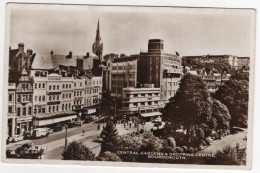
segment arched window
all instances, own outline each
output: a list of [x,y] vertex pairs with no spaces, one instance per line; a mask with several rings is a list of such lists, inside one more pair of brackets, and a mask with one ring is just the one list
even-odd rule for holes
[[12,101],[12,95],[10,93],[9,97],[9,101]]

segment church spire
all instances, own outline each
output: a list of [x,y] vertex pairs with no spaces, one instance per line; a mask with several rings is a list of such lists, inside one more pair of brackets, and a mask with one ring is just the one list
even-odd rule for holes
[[98,21],[96,33],[96,41],[101,41],[100,33],[99,24],[99,19],[98,17]]

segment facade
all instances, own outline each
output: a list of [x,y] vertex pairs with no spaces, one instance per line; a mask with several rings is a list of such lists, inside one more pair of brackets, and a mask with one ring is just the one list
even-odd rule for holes
[[238,69],[241,70],[241,69],[248,70],[249,72],[250,62],[250,57],[237,57],[237,59]]
[[123,88],[122,99],[122,109],[121,111],[125,114],[131,114],[140,113],[141,116],[145,119],[149,119],[157,117],[163,115],[159,112],[163,105],[161,102],[160,95],[160,88],[154,88],[154,84],[144,84],[142,87],[138,88],[129,87],[127,88]]
[[24,68],[18,82],[16,92],[16,112],[17,116],[16,121],[17,128],[16,129],[16,134],[23,134],[24,132],[32,129],[33,107],[33,101],[32,99],[33,95],[32,80],[28,73]]
[[122,92],[123,88],[132,87],[136,87],[137,83],[137,63],[139,56],[140,55],[132,55],[128,56],[122,55],[119,57],[115,55],[114,57],[113,53],[107,60],[105,65],[107,66],[103,67],[103,72],[104,90],[111,94],[110,95],[110,96],[120,98],[122,97]]
[[9,83],[8,86],[8,133],[7,131],[8,135],[9,136],[11,137],[16,134],[16,120],[17,116],[16,111],[16,83]]
[[202,80],[206,86],[209,92],[215,92],[218,88],[219,86],[223,84],[227,81],[230,80],[231,75],[225,72],[225,71],[222,73],[215,73],[212,71],[208,72],[208,73],[204,70],[199,70],[197,71],[193,70],[189,70],[185,72],[193,75],[198,76],[199,76]]
[[138,71],[137,80],[140,84],[154,84],[155,88],[160,88],[161,92],[160,96],[162,101],[167,102],[169,98],[173,97],[179,87],[179,83],[181,78],[182,72],[181,59],[177,53],[175,54],[177,55],[164,53],[164,41],[159,39],[150,39],[148,45],[148,52],[141,52],[138,62],[138,66],[137,71]]

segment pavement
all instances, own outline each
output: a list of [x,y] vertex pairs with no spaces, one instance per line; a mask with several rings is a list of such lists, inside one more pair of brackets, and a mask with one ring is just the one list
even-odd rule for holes
[[232,147],[235,147],[238,142],[239,144],[239,146],[242,147],[246,147],[247,145],[247,140],[242,139],[246,136],[247,136],[247,129],[241,129],[244,130],[235,134],[231,134],[227,136],[226,136],[222,139],[213,141],[213,143],[209,146],[199,151],[198,153],[216,153],[218,151],[223,149],[223,147],[225,147],[229,145]]

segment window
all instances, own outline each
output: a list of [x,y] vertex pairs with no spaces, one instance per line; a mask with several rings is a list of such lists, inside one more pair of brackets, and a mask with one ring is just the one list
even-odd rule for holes
[[21,102],[21,96],[19,94],[17,100],[19,102]]
[[57,95],[57,100],[59,100],[59,95]]
[[49,101],[51,101],[52,100],[50,95],[49,97]]
[[12,101],[12,95],[10,93],[9,97],[9,101]]
[[62,86],[63,90],[65,88],[65,84],[63,84]]
[[28,115],[31,115],[32,113],[32,108],[30,106],[28,109]]
[[69,109],[71,109],[71,104],[69,102]]
[[62,104],[62,112],[64,109],[64,104]]
[[42,88],[45,88],[45,83],[43,83],[42,86]]
[[35,83],[35,89],[37,89],[37,83]]
[[24,107],[23,110],[23,116],[26,116],[26,107]]
[[53,95],[53,100],[55,100],[55,95]]
[[49,112],[51,112],[51,107],[49,105]]
[[39,102],[41,102],[41,96],[39,96]]
[[145,94],[141,94],[142,97],[145,97]]
[[148,102],[148,105],[151,105],[151,102]]
[[67,103],[65,106],[65,110],[67,110]]
[[45,101],[45,96],[43,96],[42,100]]
[[53,84],[53,90],[57,89],[56,88],[55,84],[54,86]]
[[69,98],[71,98],[71,93],[69,93]]
[[144,106],[145,104],[145,102],[141,102],[141,105]]
[[66,88],[68,88],[68,84],[66,84]]
[[29,95],[29,100],[31,103],[32,99],[32,95]]
[[20,116],[21,112],[21,108],[18,108],[17,111],[17,116]]
[[8,113],[12,113],[12,107],[10,106],[8,106]]
[[134,97],[138,97],[138,94],[134,94]]
[[51,90],[51,84],[49,87],[49,90]]
[[39,83],[39,88],[41,88],[41,83]]
[[59,106],[57,104],[56,109],[58,112],[59,110]]
[[76,83],[74,83],[74,87],[76,87]]
[[53,106],[53,112],[55,112],[55,106]]
[[137,106],[137,103],[133,103],[134,106]]
[[38,113],[42,113],[40,107],[38,110]]
[[59,85],[57,85],[57,90],[59,90]]
[[45,113],[45,108],[42,108],[42,113]]
[[82,83],[80,83],[80,87],[82,87]]
[[68,92],[66,95],[66,98],[68,98]]

